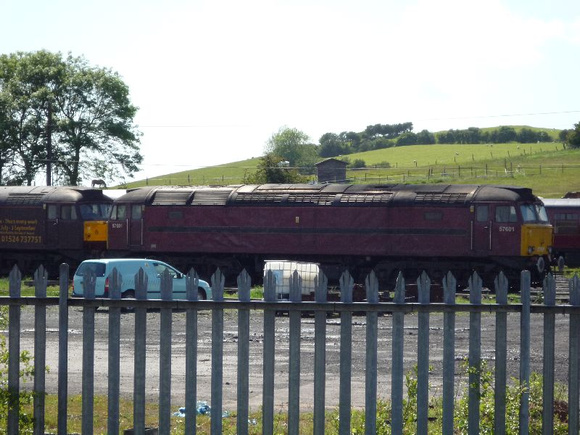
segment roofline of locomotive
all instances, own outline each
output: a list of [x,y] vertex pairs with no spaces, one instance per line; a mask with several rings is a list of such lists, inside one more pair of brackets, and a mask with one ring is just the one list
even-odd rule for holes
[[[464,194],[462,201],[454,201],[448,204],[461,204],[468,205],[474,202],[508,201],[513,202],[540,202],[539,198],[535,196],[530,188],[516,186],[451,184],[416,185],[404,184],[383,185],[345,184],[332,183],[315,185],[309,184],[272,184],[250,185],[208,186],[149,186],[131,189],[116,199],[115,202],[130,203],[136,203],[150,205],[158,192],[177,192],[190,193],[182,203],[174,203],[170,205],[190,205],[196,192],[201,191],[207,192],[212,191],[226,193],[227,197],[214,205],[220,205],[241,204],[235,201],[238,193],[250,193],[263,196],[284,192],[288,192],[337,196],[342,195],[371,193],[392,195],[388,201],[383,201],[382,205],[389,203],[397,204],[404,203],[422,203],[417,200],[417,194]],[[429,200],[424,202],[432,205],[438,201]],[[442,205],[447,201],[439,201]],[[282,205],[279,201],[276,205]]]
[[19,205],[38,206],[49,202],[54,203],[66,202],[69,203],[86,201],[113,202],[113,200],[103,194],[102,190],[79,186],[0,186],[0,205],[10,205],[17,202]]

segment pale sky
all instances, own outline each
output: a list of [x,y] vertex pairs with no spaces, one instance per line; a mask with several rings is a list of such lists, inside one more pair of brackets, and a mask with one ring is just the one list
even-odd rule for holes
[[415,132],[506,125],[522,125],[560,129],[571,128],[580,121],[580,0],[245,0],[98,0],[0,0],[0,54],[45,50],[85,57],[91,65],[109,68],[118,73],[130,89],[131,102],[140,108],[135,121],[143,133],[141,150],[145,160],[137,179],[262,156],[266,141],[282,127],[295,128],[307,134],[314,144],[326,132],[363,131],[368,125],[413,122]]

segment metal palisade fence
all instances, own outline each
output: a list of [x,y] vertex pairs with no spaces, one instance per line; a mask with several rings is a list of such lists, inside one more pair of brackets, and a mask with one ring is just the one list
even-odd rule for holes
[[[94,277],[85,276],[85,299],[69,299],[69,269],[63,264],[60,271],[60,298],[46,297],[47,276],[42,266],[34,275],[35,297],[21,297],[21,275],[16,268],[10,273],[9,296],[0,298],[0,305],[8,305],[8,391],[11,395],[6,431],[10,434],[19,434],[19,392],[24,387],[20,382],[19,362],[22,308],[34,305],[34,401],[35,433],[45,433],[45,402],[46,326],[47,306],[58,306],[59,317],[58,348],[58,373],[58,433],[67,433],[69,323],[69,307],[81,307],[83,320],[82,367],[82,433],[93,433],[95,382],[104,383],[95,373],[95,311],[101,307],[108,307],[108,433],[119,433],[120,372],[121,368],[120,333],[122,311],[130,310],[134,320],[133,421],[134,433],[145,433],[146,377],[148,325],[147,310],[157,309],[160,317],[159,360],[152,363],[159,365],[159,433],[168,434],[171,428],[172,324],[175,309],[186,315],[185,364],[185,409],[195,410],[198,396],[198,313],[209,312],[211,320],[211,432],[221,434],[223,421],[224,310],[237,310],[237,433],[249,433],[250,321],[252,315],[263,316],[262,393],[261,417],[263,433],[274,434],[276,346],[284,338],[288,347],[287,433],[298,434],[301,409],[305,401],[301,397],[301,346],[303,313],[314,313],[314,353],[312,410],[314,433],[325,433],[328,406],[324,397],[328,388],[338,388],[338,432],[345,434],[351,433],[351,410],[362,402],[352,403],[352,364],[353,316],[365,316],[365,432],[377,433],[377,402],[379,398],[391,401],[391,433],[402,433],[404,425],[405,377],[404,358],[405,328],[410,316],[415,316],[417,328],[416,379],[416,433],[428,433],[430,393],[430,362],[437,358],[442,360],[442,433],[455,433],[454,415],[457,397],[456,360],[457,316],[469,316],[468,364],[470,368],[479,368],[482,362],[482,315],[495,316],[495,335],[493,349],[483,349],[493,353],[495,380],[495,433],[506,433],[506,389],[508,385],[508,334],[518,333],[519,383],[530,385],[531,316],[543,316],[543,431],[550,434],[554,426],[555,353],[555,315],[568,317],[568,433],[579,433],[580,287],[578,276],[569,281],[568,303],[557,305],[555,278],[550,274],[544,281],[541,303],[532,304],[529,272],[522,272],[520,303],[508,303],[508,282],[501,273],[495,281],[495,303],[482,303],[482,282],[476,273],[470,279],[469,304],[456,304],[456,280],[449,272],[443,281],[444,301],[439,303],[430,302],[431,284],[428,275],[422,274],[417,281],[418,301],[411,302],[406,298],[404,277],[399,276],[392,301],[379,302],[379,284],[373,272],[365,279],[366,302],[353,302],[354,279],[345,271],[340,281],[341,301],[327,301],[327,281],[323,275],[316,279],[315,301],[302,301],[300,277],[296,271],[291,278],[289,300],[278,300],[272,272],[265,275],[263,300],[250,300],[250,278],[244,271],[238,278],[237,299],[224,299],[224,278],[218,269],[212,278],[213,300],[198,301],[197,276],[193,270],[187,275],[187,300],[172,300],[172,281],[168,274],[162,277],[161,300],[146,300],[147,278],[142,272],[137,274],[135,299],[120,299],[120,275],[115,270],[110,278],[110,299],[94,298]],[[390,395],[378,389],[379,340],[378,318],[386,313],[391,318]],[[338,385],[327,385],[327,317],[329,312],[340,318],[340,363]],[[469,369],[468,410],[468,433],[480,433],[481,372]],[[430,322],[435,315],[443,317],[443,350],[435,356],[432,352]],[[530,421],[529,391],[523,389],[519,406],[520,433],[527,433]],[[288,312],[288,335],[282,338],[276,336],[277,313],[281,311]],[[185,413],[185,433],[196,433],[196,412]],[[510,312],[519,317],[519,331],[509,329],[507,319]]]

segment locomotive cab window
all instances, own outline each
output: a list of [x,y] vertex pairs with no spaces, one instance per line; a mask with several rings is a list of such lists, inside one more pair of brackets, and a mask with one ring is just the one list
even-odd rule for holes
[[109,204],[88,203],[86,204],[81,204],[79,208],[80,214],[82,220],[101,220],[105,219],[109,216],[110,206]]
[[495,218],[496,222],[517,222],[517,218],[516,209],[514,206],[497,206],[495,212]]
[[142,217],[142,209],[141,205],[133,205],[131,208],[131,219],[134,220],[140,220]]
[[487,205],[478,205],[476,208],[476,220],[479,222],[487,222],[489,218],[489,206]]
[[76,220],[77,218],[76,208],[74,206],[70,205],[64,205],[62,206],[61,207],[61,219],[66,220]]
[[548,217],[545,209],[543,205],[533,204],[525,204],[520,206],[520,208],[524,222],[541,222],[548,223]]
[[122,220],[126,219],[126,215],[127,207],[126,205],[116,205],[112,207],[111,216],[111,220]]
[[48,219],[51,220],[56,220],[58,217],[58,210],[56,205],[48,205],[47,216]]

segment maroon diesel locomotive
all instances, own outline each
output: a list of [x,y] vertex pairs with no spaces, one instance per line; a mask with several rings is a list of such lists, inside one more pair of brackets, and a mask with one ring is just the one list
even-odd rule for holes
[[543,199],[544,204],[550,220],[554,228],[553,259],[572,267],[580,267],[580,198],[561,198],[559,199]]
[[0,186],[0,272],[5,276],[16,263],[23,274],[31,274],[42,264],[54,278],[58,275],[58,266],[65,261],[74,268],[83,259],[95,256],[101,256],[106,248],[107,234],[107,220],[113,200],[103,194],[102,190],[79,187]]
[[361,284],[371,269],[375,271],[382,285],[392,285],[401,270],[407,279],[412,279],[425,269],[434,281],[440,280],[449,271],[453,272],[462,286],[475,269],[489,286],[500,269],[516,282],[522,269],[531,269],[535,281],[540,281],[548,268],[552,239],[552,229],[541,201],[527,188],[484,185],[350,185],[346,184],[286,185],[267,184],[218,187],[147,187],[130,190],[115,201],[110,217],[108,256],[145,256],[163,259],[186,270],[193,266],[202,278],[208,279],[217,266],[230,278],[246,268],[255,282],[261,278],[264,260],[279,259],[317,262],[330,280],[337,279],[346,268]]

